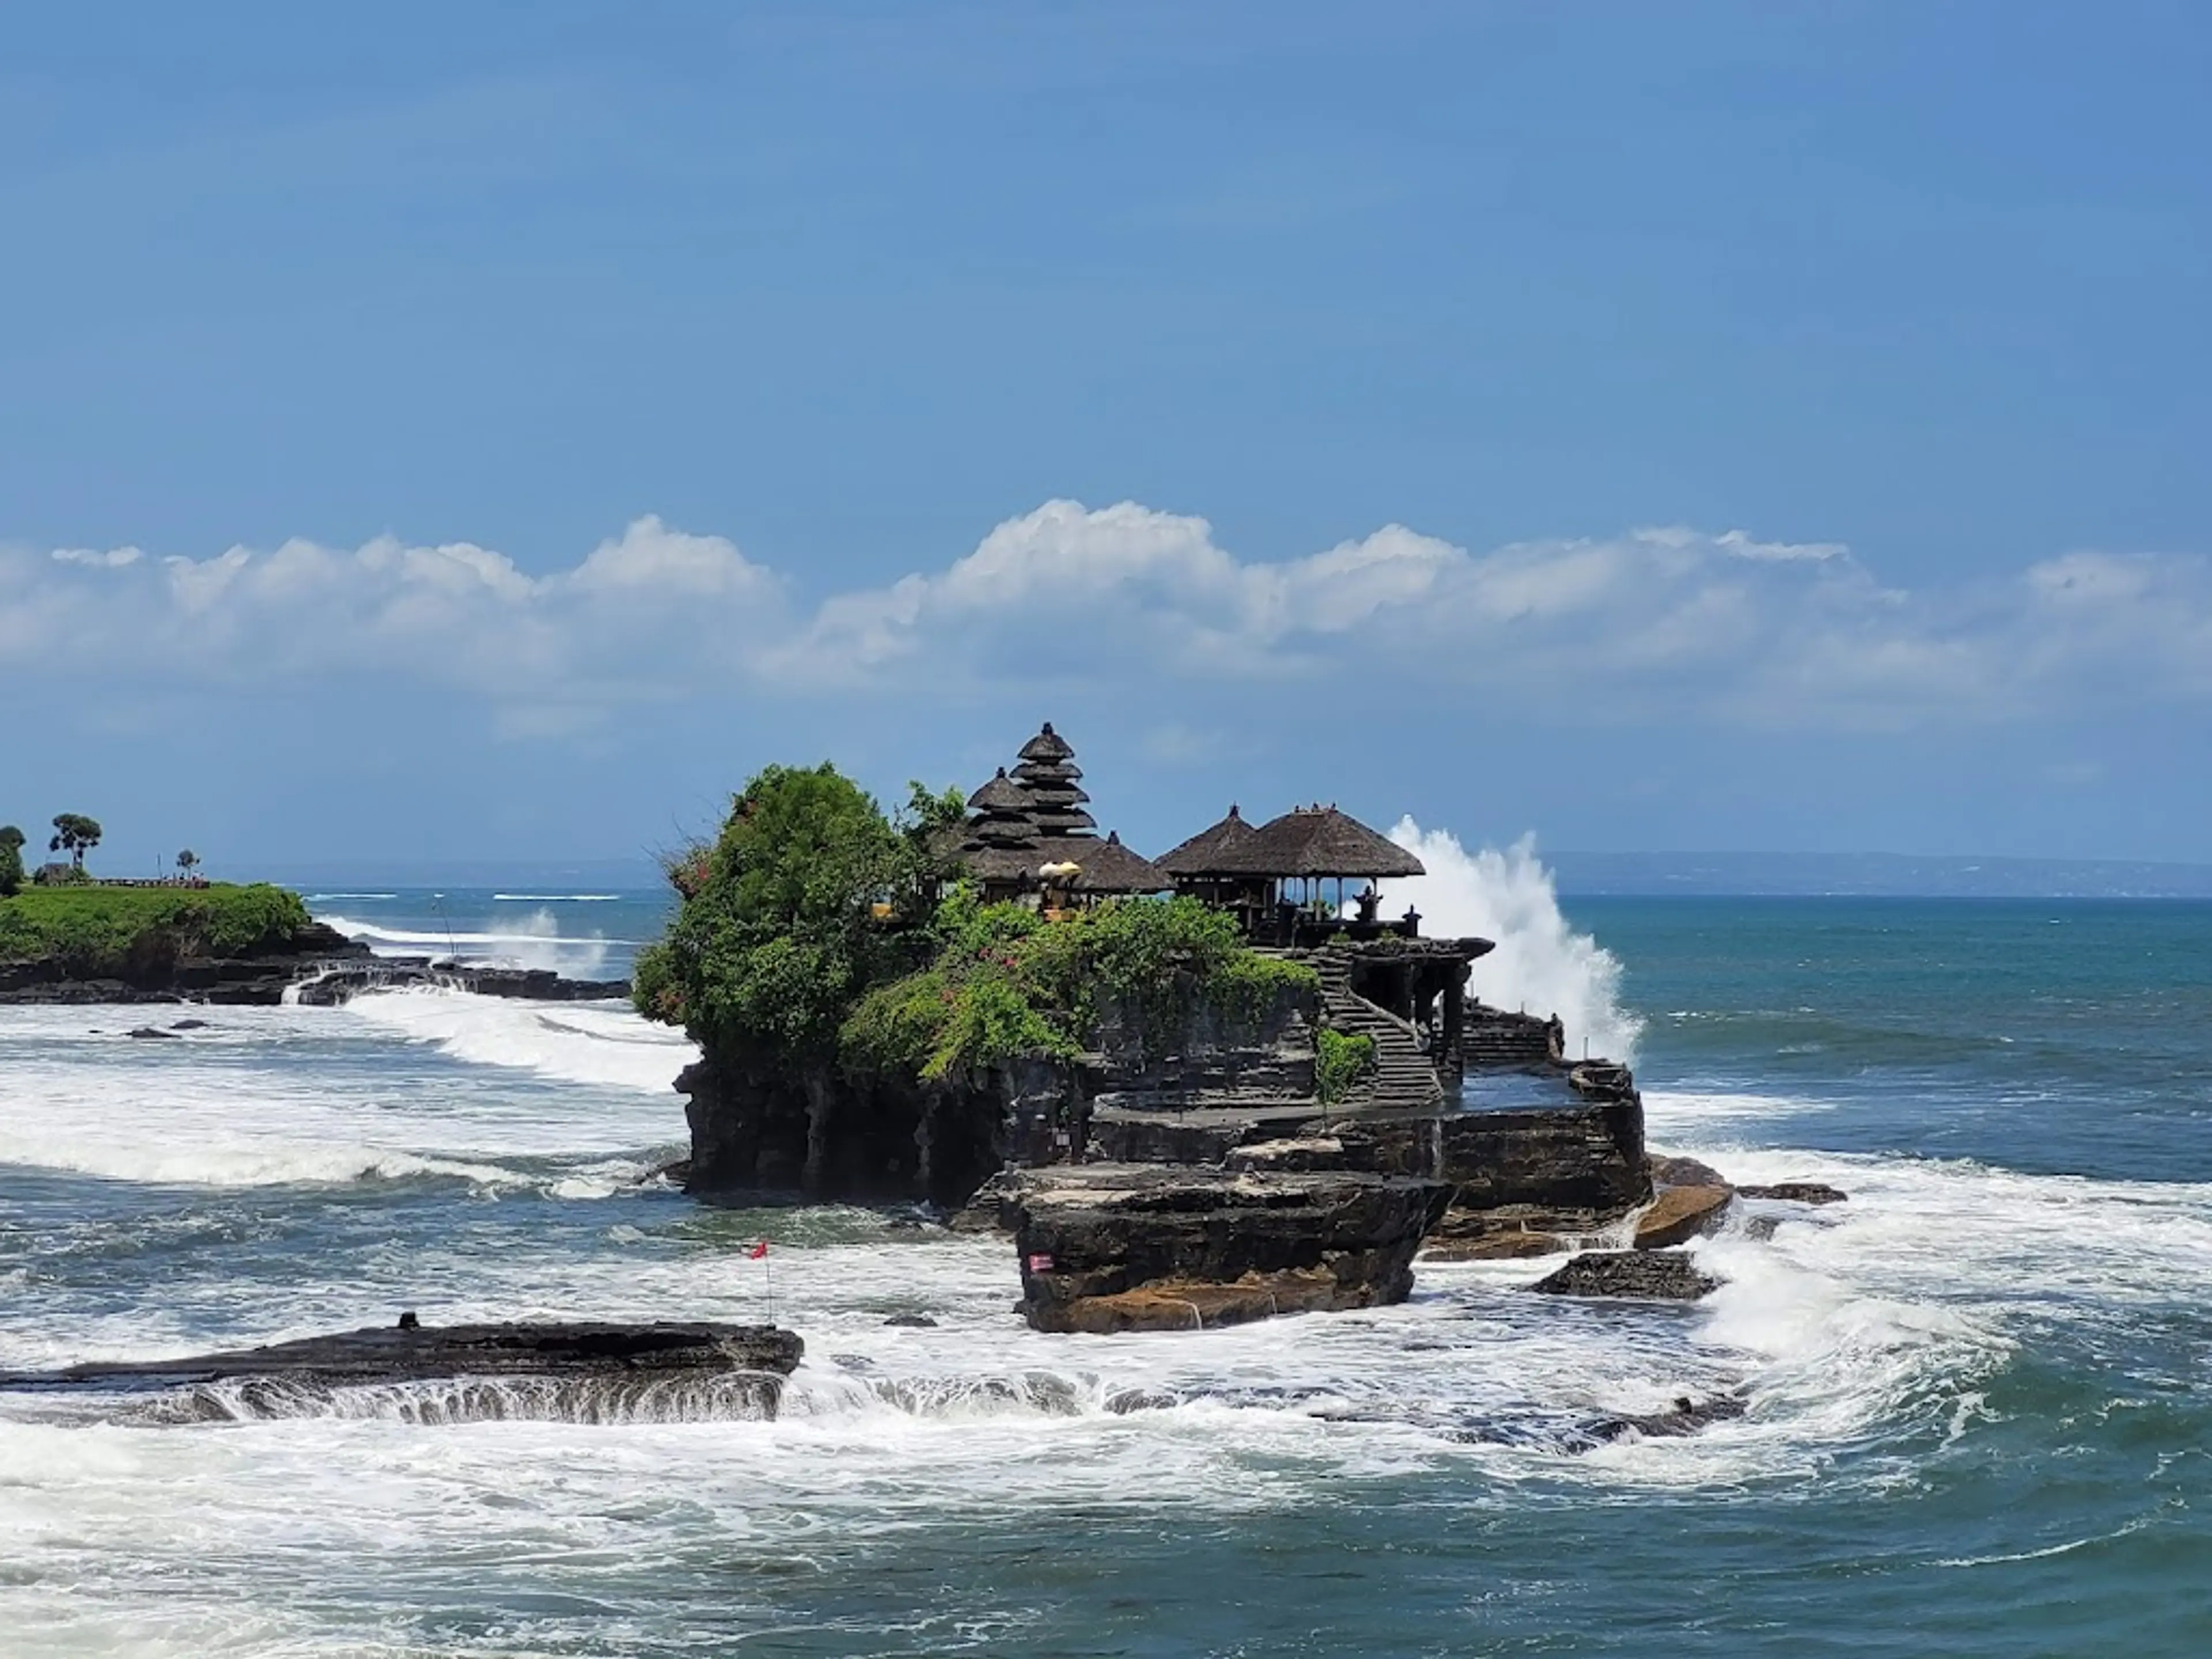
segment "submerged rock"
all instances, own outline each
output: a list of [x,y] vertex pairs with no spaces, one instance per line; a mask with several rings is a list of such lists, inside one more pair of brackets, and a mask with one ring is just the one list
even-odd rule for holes
[[176,1032],[152,1026],[141,1026],[129,1030],[127,1035],[131,1039],[143,1040],[181,1040]]
[[1753,1199],[1785,1201],[1815,1206],[1824,1206],[1847,1201],[1848,1194],[1825,1183],[1808,1182],[1787,1182],[1771,1184],[1741,1187],[1736,1189],[1740,1196]]
[[1700,1401],[1686,1395],[1676,1399],[1666,1412],[1626,1415],[1602,1420],[1591,1427],[1592,1435],[1607,1443],[1634,1437],[1647,1438],[1681,1437],[1698,1432],[1716,1423],[1740,1419],[1747,1413],[1747,1402],[1737,1395],[1715,1395]]
[[998,1201],[1012,1212],[1024,1284],[1023,1311],[1033,1328],[1051,1332],[1204,1328],[1287,1313],[1370,1307],[1403,1301],[1413,1286],[1412,1258],[1452,1196],[1451,1183],[1341,1171],[1258,1173],[1152,1165],[1091,1164],[1018,1173],[1001,1181]]
[[1594,1297],[1682,1301],[1697,1300],[1719,1287],[1721,1281],[1700,1270],[1688,1257],[1679,1253],[1635,1250],[1583,1253],[1529,1288],[1541,1293]]
[[775,1415],[783,1382],[804,1354],[800,1338],[779,1328],[699,1322],[499,1324],[428,1328],[403,1323],[247,1349],[148,1362],[97,1362],[40,1372],[0,1373],[0,1391],[167,1396],[155,1415],[169,1421],[310,1413],[334,1407],[347,1392],[440,1383],[456,1386],[392,1400],[390,1414],[421,1420],[550,1416],[605,1421],[640,1415]]

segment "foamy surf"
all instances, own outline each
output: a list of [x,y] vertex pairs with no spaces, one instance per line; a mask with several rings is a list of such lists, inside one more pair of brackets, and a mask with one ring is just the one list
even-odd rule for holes
[[698,1057],[696,1046],[681,1032],[647,1022],[620,1005],[568,1003],[548,1004],[483,996],[444,988],[411,987],[400,990],[364,992],[344,1005],[351,1017],[467,1062],[524,1070],[545,1077],[667,1097],[678,1073]]
[[545,969],[579,978],[598,977],[615,950],[634,950],[640,941],[568,932],[550,909],[541,908],[491,929],[457,929],[441,927],[395,927],[333,913],[319,918],[337,932],[366,945],[378,955],[453,957],[484,964]]

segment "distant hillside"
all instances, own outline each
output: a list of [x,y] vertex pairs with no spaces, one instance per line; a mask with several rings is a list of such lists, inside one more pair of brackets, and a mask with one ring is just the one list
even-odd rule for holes
[[1921,856],[1893,854],[1637,853],[1546,853],[1562,893],[1586,895],[1820,896],[2007,897],[2212,898],[2212,865],[2094,860]]

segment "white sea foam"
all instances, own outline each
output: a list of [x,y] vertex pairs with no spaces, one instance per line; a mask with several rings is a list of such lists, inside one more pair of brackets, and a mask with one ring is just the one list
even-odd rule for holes
[[548,894],[501,893],[492,895],[495,902],[593,902],[618,901],[623,895],[611,893]]
[[1428,874],[1382,883],[1385,915],[1410,904],[1422,912],[1425,931],[1440,936],[1475,936],[1494,940],[1497,949],[1474,963],[1471,984],[1477,995],[1493,1006],[1559,1017],[1565,1029],[1568,1051],[1632,1061],[1643,1021],[1619,1004],[1622,965],[1589,934],[1575,932],[1560,910],[1553,878],[1536,855],[1533,836],[1524,836],[1503,852],[1487,847],[1470,854],[1449,830],[1425,830],[1408,816],[1391,830],[1391,840],[1421,859]]
[[413,987],[391,991],[373,991],[354,998],[346,1006],[353,1017],[475,1064],[519,1068],[555,1079],[628,1089],[666,1097],[678,1073],[697,1057],[697,1048],[683,1033],[648,1023],[628,1009],[611,1004],[549,1004],[483,996],[438,988]]
[[339,933],[366,944],[379,955],[452,955],[487,964],[548,969],[573,977],[594,978],[604,969],[612,947],[635,945],[638,941],[610,939],[602,934],[579,935],[564,931],[559,918],[549,910],[543,909],[503,922],[496,931],[396,927],[335,914],[320,918]]

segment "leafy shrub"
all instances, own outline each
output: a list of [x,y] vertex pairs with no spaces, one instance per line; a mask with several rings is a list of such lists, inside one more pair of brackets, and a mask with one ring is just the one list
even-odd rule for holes
[[1376,1047],[1372,1037],[1363,1034],[1348,1034],[1325,1026],[1316,1032],[1316,1093],[1322,1104],[1333,1103],[1342,1098],[1374,1069]]

